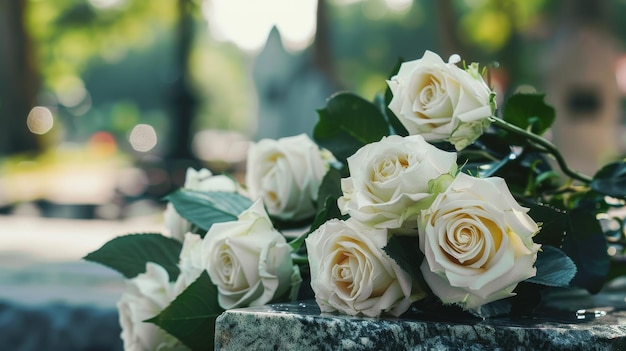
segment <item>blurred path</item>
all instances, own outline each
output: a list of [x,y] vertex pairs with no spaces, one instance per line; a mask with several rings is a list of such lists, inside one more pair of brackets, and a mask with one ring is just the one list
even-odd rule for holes
[[83,256],[95,250],[114,237],[128,233],[151,232],[162,232],[160,214],[123,221],[82,220],[13,216],[0,216],[0,300],[16,302],[22,304],[35,305],[60,302],[75,305],[85,305],[105,307],[113,307],[123,291],[123,280],[121,275],[103,266],[82,260]]

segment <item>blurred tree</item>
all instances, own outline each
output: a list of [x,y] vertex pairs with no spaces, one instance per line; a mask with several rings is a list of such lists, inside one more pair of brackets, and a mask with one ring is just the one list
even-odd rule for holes
[[[184,71],[176,68],[181,54],[174,44],[178,39],[185,40],[184,35],[175,35],[179,18],[177,8],[179,0],[148,2],[134,0],[96,1],[57,0],[53,3],[31,0],[27,18],[27,33],[31,34],[35,50],[31,58],[41,66],[43,100],[39,102],[56,109],[56,125],[61,127],[65,139],[84,143],[97,130],[105,130],[124,138],[118,141],[123,147],[128,146],[127,135],[130,129],[118,130],[117,127],[132,128],[127,122],[119,123],[123,117],[115,116],[112,112],[135,111],[124,120],[147,124],[151,116],[167,110],[170,123],[159,130],[159,142],[167,150],[177,143],[167,142],[175,137],[174,132],[188,130],[189,124],[179,119],[181,106],[180,87],[176,81]],[[178,47],[185,51],[189,43],[181,43]],[[130,109],[114,107],[121,104],[134,107]],[[165,156],[175,155],[176,151],[166,151]]]
[[171,117],[172,126],[169,130],[169,140],[171,146],[165,156],[169,164],[167,165],[174,178],[174,182],[180,186],[184,183],[185,171],[187,167],[199,168],[200,164],[198,159],[191,151],[192,135],[191,128],[197,104],[197,99],[192,90],[191,79],[189,70],[190,58],[194,37],[195,22],[193,16],[195,5],[194,0],[177,0],[177,11],[178,17],[176,43],[175,79],[172,92],[173,98]]
[[335,84],[336,71],[333,59],[330,34],[329,10],[327,0],[318,0],[316,14],[316,31],[312,49],[313,55],[313,63],[325,76],[328,79]]
[[547,35],[545,21],[546,13],[554,10],[550,1],[542,0],[487,0],[480,2],[473,2],[462,0],[437,0],[437,13],[439,35],[442,43],[442,56],[447,57],[453,53],[460,53],[462,58],[484,64],[497,63],[498,71],[507,95],[521,84],[538,84],[541,80],[535,64],[531,64],[541,52],[541,42]]
[[34,59],[31,40],[24,24],[28,2],[24,0],[0,0],[0,157],[16,153],[41,151],[35,135],[29,131],[26,121],[29,111],[33,107],[39,88],[39,77]]

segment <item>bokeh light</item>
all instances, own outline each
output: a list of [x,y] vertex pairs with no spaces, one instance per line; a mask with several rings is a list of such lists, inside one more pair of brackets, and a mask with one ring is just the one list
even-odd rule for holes
[[105,158],[114,156],[117,150],[117,144],[115,138],[110,132],[100,131],[93,134],[90,138],[87,145],[89,150],[95,155],[102,158]]
[[27,117],[27,126],[30,131],[35,134],[41,135],[46,133],[50,131],[54,124],[54,119],[52,113],[48,108],[41,106],[35,106],[30,112]]
[[157,135],[155,129],[151,125],[145,124],[137,124],[132,130],[129,137],[129,141],[133,149],[140,152],[145,152],[149,151],[155,147],[157,143]]
[[74,76],[64,76],[57,84],[57,88],[56,92],[58,101],[63,105],[67,107],[74,107],[80,104],[87,96],[87,91],[81,78]]

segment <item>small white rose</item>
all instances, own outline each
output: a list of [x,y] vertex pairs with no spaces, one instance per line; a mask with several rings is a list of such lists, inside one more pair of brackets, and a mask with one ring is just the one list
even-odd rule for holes
[[313,216],[316,211],[315,202],[317,198],[318,190],[324,176],[328,171],[330,162],[334,162],[334,157],[326,150],[321,149],[305,134],[283,138],[276,140],[264,139],[252,145],[248,152],[246,183],[250,196],[254,200],[261,198],[268,211],[271,215],[281,219],[298,220]]
[[[217,223],[212,226],[202,241],[202,249],[192,248],[198,244],[198,239],[188,235],[190,247],[186,252],[197,256],[189,259],[192,276],[199,259],[205,261],[201,264],[206,268],[212,281],[218,287],[218,301],[221,307],[225,309],[266,304],[292,290],[298,288],[301,281],[298,265],[294,265],[291,257],[292,249],[281,234],[274,228],[260,200],[239,216],[237,221]],[[186,258],[181,258],[182,263]]]
[[378,228],[397,229],[408,232],[414,229],[419,210],[426,208],[434,198],[432,190],[440,188],[430,186],[439,177],[456,172],[456,153],[442,151],[424,140],[423,136],[417,135],[403,137],[392,135],[374,143],[367,144],[347,159],[350,173],[350,177],[341,180],[342,196],[338,200],[338,206],[343,214],[347,214],[365,224]]
[[203,239],[200,235],[191,233],[185,233],[183,244],[179,257],[179,265],[180,273],[177,282],[184,289],[197,280],[203,271],[206,270],[208,257],[206,253],[204,252]]
[[174,300],[178,292],[174,284],[170,282],[168,274],[164,268],[159,265],[148,262],[146,266],[146,272],[128,280],[126,289],[117,304],[122,331],[121,335],[124,345],[124,350],[132,351],[171,350],[189,350],[185,346],[172,336],[154,324],[143,321],[156,316]]
[[460,59],[457,54],[451,57],[450,62],[446,63],[435,53],[426,51],[423,57],[414,61],[404,62],[396,75],[389,80],[388,84],[393,94],[389,107],[398,118],[410,134],[422,134],[427,141],[448,141],[455,145],[456,150],[461,150],[476,140],[489,125],[487,118],[493,115],[495,108],[493,93],[486,84],[479,73],[477,64],[471,64],[466,71],[456,66]]
[[398,316],[407,310],[412,302],[424,296],[421,290],[414,289],[410,276],[397,265],[383,250],[387,243],[387,230],[368,227],[353,219],[342,221],[332,218],[310,234],[306,240],[311,276],[311,286],[315,294],[315,298],[322,312],[338,311],[351,315],[363,315],[373,317],[383,314]]
[[[185,189],[200,191],[209,191],[238,192],[238,185],[229,177],[222,175],[214,175],[207,169],[201,169],[198,171],[192,168],[188,168],[187,171],[184,186]],[[172,204],[168,202],[164,215],[164,220],[165,226],[172,237],[180,241],[184,241],[184,235],[191,230],[191,224],[179,215]]]
[[460,173],[444,193],[439,194],[429,209],[423,211],[419,220],[420,248],[426,257],[420,268],[427,283],[433,292],[445,303],[455,303],[466,309],[475,309],[487,303],[512,296],[512,292],[519,282],[534,276],[536,272],[534,265],[540,245],[534,243],[532,238],[538,231],[538,226],[527,214],[527,210],[519,205],[512,196],[504,180],[496,177],[481,179]]
[[238,191],[237,184],[230,177],[223,175],[213,175],[212,172],[204,168],[197,171],[192,168],[188,168],[185,179],[184,188],[199,191],[211,191],[234,192]]

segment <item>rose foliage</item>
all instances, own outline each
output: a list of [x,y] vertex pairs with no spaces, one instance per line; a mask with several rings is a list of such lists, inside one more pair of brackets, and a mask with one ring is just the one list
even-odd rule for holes
[[464,65],[456,54],[446,61],[428,50],[420,59],[402,63],[389,78],[387,91],[372,102],[347,92],[329,97],[311,137],[303,134],[275,140],[264,139],[250,146],[245,184],[207,170],[188,170],[185,186],[166,197],[165,234],[133,234],[116,238],[85,258],[120,271],[129,282],[119,304],[122,335],[126,350],[212,349],[215,318],[226,309],[297,300],[298,296],[315,300],[322,312],[369,316],[415,316],[415,310],[430,313],[452,308],[471,315],[485,317],[508,313],[531,313],[550,289],[577,288],[596,294],[609,279],[626,273],[620,266],[611,264],[608,248],[625,247],[621,231],[606,223],[626,199],[626,161],[610,163],[591,178],[568,168],[558,149],[542,136],[555,120],[555,109],[545,104],[542,95],[517,94],[507,99],[503,107],[497,108],[494,94],[477,63]]

